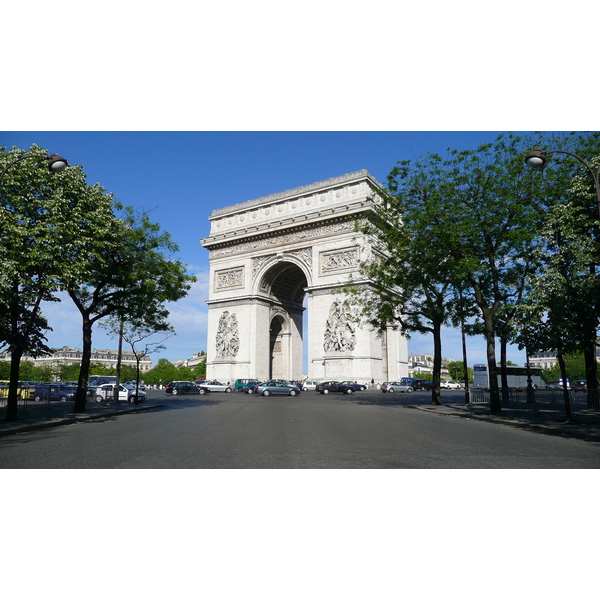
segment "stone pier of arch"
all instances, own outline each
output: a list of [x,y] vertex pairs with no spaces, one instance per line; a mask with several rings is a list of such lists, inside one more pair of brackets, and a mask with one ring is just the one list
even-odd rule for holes
[[[239,378],[309,380],[351,380],[361,382],[395,380],[408,375],[407,340],[398,332],[390,329],[382,336],[359,324],[345,302],[344,285],[351,275],[358,276],[358,264],[370,251],[369,241],[355,230],[355,222],[369,210],[374,192],[380,185],[365,170],[216,210],[209,217],[211,224],[210,235],[200,242],[210,253],[210,287],[208,305],[207,378],[233,382]],[[303,368],[303,343],[307,344],[307,373]],[[303,319],[308,319],[306,343],[303,339]]]

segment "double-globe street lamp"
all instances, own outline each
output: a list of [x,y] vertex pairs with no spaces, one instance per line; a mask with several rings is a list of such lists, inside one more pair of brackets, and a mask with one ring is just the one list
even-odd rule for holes
[[[590,164],[580,157],[573,153],[561,150],[543,150],[537,147],[526,156],[525,161],[528,166],[536,170],[543,169],[547,161],[547,156],[554,154],[564,154],[574,158],[584,165],[591,175],[594,182],[598,211],[600,220],[600,164],[595,171]],[[596,398],[592,398],[592,403],[595,407],[598,401],[596,389]]]

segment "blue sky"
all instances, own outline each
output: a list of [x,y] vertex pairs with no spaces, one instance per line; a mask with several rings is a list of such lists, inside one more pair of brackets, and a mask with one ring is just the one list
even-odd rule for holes
[[[154,363],[160,356],[172,360],[190,358],[193,353],[207,348],[206,326],[208,287],[208,253],[200,244],[200,239],[209,235],[209,215],[215,209],[365,169],[382,183],[396,162],[430,152],[444,153],[447,148],[464,149],[473,148],[496,137],[497,132],[412,132],[165,132],[161,131],[115,132],[98,131],[42,132],[11,132],[1,134],[0,144],[28,149],[33,143],[67,158],[71,164],[82,164],[90,183],[99,182],[122,203],[151,212],[152,219],[168,231],[180,248],[178,256],[199,279],[187,298],[171,306],[171,321],[178,334],[166,341],[166,350],[152,356]],[[65,297],[63,302],[46,306],[46,313],[54,330],[48,335],[51,346],[81,346],[80,319],[70,300]],[[443,356],[459,360],[462,355],[459,331],[445,330],[443,340]],[[468,338],[468,363],[485,362],[485,346],[482,338]],[[409,341],[409,353],[433,353],[431,336],[416,336]],[[98,348],[116,347],[115,341],[97,326],[93,335],[93,346]],[[508,358],[521,365],[524,361],[524,354],[513,347]]]

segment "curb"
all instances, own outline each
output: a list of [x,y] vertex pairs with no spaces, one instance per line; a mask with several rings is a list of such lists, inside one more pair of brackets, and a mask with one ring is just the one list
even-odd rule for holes
[[115,416],[127,414],[133,414],[162,408],[166,405],[159,404],[123,410],[110,410],[100,413],[72,413],[62,417],[36,422],[19,424],[18,422],[14,424],[5,425],[5,430],[0,425],[0,437],[32,431],[45,429],[70,424],[102,419],[108,416]]
[[593,442],[600,442],[600,433],[589,433],[564,429],[559,426],[546,425],[542,424],[521,422],[506,418],[468,413],[443,405],[438,408],[445,408],[445,411],[436,410],[435,408],[413,405],[409,407],[442,416],[464,418],[476,420],[489,423],[503,425],[550,435],[573,438]]

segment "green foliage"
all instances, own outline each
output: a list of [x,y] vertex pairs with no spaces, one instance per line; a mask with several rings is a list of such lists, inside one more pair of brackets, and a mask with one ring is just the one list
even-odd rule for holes
[[46,151],[33,145],[28,152],[15,148],[7,152],[4,147],[0,148],[0,229],[3,239],[0,249],[0,341],[11,353],[11,368],[7,415],[9,421],[17,418],[17,396],[16,389],[19,373],[20,360],[25,352],[34,357],[50,353],[45,334],[50,327],[40,308],[43,301],[57,301],[56,293],[63,288],[67,280],[76,280],[86,271],[90,254],[96,246],[99,232],[110,224],[112,216],[112,200],[100,186],[87,186],[81,167],[70,167],[60,173],[50,173],[47,168]]
[[19,372],[19,380],[24,381],[50,382],[54,380],[54,371],[52,367],[48,365],[40,366],[34,366],[34,364],[28,361],[21,362]]
[[[464,361],[451,361],[447,366],[448,371],[450,379],[456,382],[464,380]],[[467,366],[467,370],[469,381],[472,381],[473,375],[472,368],[468,367]]]
[[[162,381],[165,385],[171,381],[180,379],[177,368],[169,361],[161,357],[155,367],[146,373],[144,378],[145,382],[154,385],[158,384]],[[186,380],[183,376],[181,380]]]
[[[586,380],[586,366],[584,356],[581,354],[569,354],[565,356],[565,361],[568,377],[572,383],[578,380]],[[558,364],[553,367],[548,369],[544,369],[542,375],[545,382],[557,381],[562,376],[561,374],[559,365]]]
[[2,361],[0,361],[0,380],[9,380],[10,374],[10,363]]
[[194,378],[194,380],[198,378],[205,378],[206,376],[206,358],[205,360],[199,363],[199,364],[192,368],[192,374]]
[[171,256],[178,248],[172,241],[168,233],[161,231],[159,226],[151,222],[146,214],[136,215],[129,209],[124,209],[124,216],[113,223],[114,227],[101,239],[99,249],[90,259],[85,276],[69,282],[68,293],[82,315],[83,331],[82,366],[79,380],[80,384],[75,402],[75,410],[85,410],[85,391],[81,382],[87,378],[89,371],[88,367],[91,354],[91,334],[93,326],[97,321],[111,315],[124,319],[132,326],[143,326],[146,330],[169,331],[167,302],[175,301],[185,296],[195,278],[186,274],[185,266]]

